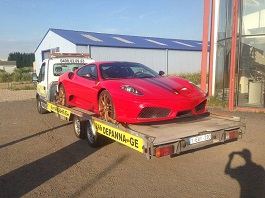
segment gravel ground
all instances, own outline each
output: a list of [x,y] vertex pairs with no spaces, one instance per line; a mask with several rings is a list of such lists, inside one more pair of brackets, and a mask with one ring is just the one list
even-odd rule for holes
[[21,90],[13,91],[6,89],[0,89],[0,102],[13,101],[23,100],[34,99],[36,94],[36,90]]
[[[170,158],[170,156],[151,160],[146,159],[145,155],[135,151],[116,142],[109,142],[98,148],[90,148],[85,140],[78,140],[74,135],[72,123],[55,118],[55,114],[49,113],[40,115],[37,111],[34,98],[36,90],[12,91],[0,88],[0,166],[0,197],[89,197],[168,197],[206,197],[227,198],[250,197],[265,197],[265,170],[265,157],[264,153],[265,149],[264,138],[265,130],[264,123],[265,113],[240,112],[234,111],[229,112],[223,109],[210,108],[210,111],[246,118],[246,132],[241,140],[233,142],[190,152]],[[245,156],[243,153],[250,154]]]

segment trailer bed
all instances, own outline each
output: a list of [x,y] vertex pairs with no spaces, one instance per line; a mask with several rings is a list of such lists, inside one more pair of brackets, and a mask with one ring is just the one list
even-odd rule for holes
[[206,113],[202,115],[177,118],[172,120],[160,122],[155,122],[140,124],[110,123],[103,120],[93,113],[79,108],[73,107],[68,108],[68,107],[57,105],[58,104],[47,103],[47,109],[56,113],[56,115],[69,121],[73,119],[73,116],[77,116],[85,120],[90,122],[91,129],[98,133],[136,150],[142,153],[145,153],[148,159],[174,154],[178,154],[182,152],[207,146],[223,142],[232,141],[242,138],[242,134],[245,132],[246,122],[244,118],[235,117],[226,115],[220,115],[213,113]]
[[142,132],[146,135],[150,136],[154,138],[153,145],[159,145],[177,141],[186,137],[198,135],[205,132],[211,132],[223,130],[230,130],[244,126],[244,119],[236,117],[220,116],[208,113],[208,114],[197,116],[187,117],[181,118],[177,118],[173,120],[155,123],[151,123],[138,125],[129,125],[129,128],[134,131]]

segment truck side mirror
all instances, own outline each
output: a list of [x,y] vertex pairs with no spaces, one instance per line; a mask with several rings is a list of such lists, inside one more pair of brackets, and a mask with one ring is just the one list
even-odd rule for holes
[[38,81],[38,77],[36,73],[32,73],[32,81],[33,83],[37,83]]
[[159,71],[159,75],[162,76],[166,73],[163,71]]

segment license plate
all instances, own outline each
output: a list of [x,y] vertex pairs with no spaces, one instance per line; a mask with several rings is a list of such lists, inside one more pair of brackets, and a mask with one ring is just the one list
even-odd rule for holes
[[190,144],[194,144],[202,142],[209,140],[211,140],[211,134],[204,134],[206,135],[201,135],[193,137],[188,138],[189,145]]

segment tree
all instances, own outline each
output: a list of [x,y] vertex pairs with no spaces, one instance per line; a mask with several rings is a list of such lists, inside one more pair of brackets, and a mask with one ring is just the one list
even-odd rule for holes
[[13,52],[15,53],[10,53],[8,57],[8,61],[16,61],[17,68],[30,67],[34,66],[33,65],[34,60],[35,62],[35,57],[34,53],[27,53]]

